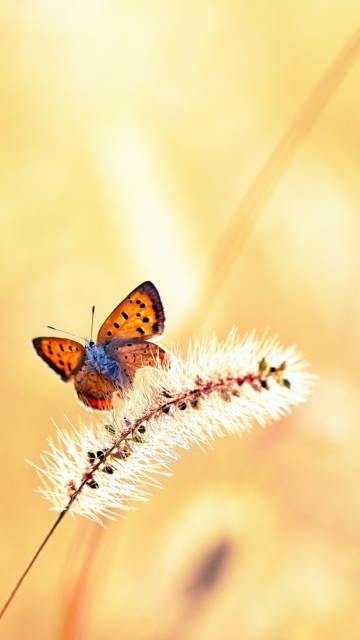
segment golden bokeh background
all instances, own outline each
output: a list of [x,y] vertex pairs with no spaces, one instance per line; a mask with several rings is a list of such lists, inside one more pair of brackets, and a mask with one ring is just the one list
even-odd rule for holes
[[212,306],[204,293],[216,247],[252,181],[315,85],[360,22],[358,1],[248,2],[241,0],[132,0],[76,0],[72,3],[44,0],[4,0],[0,5],[0,164],[2,274],[1,462],[0,595],[3,601],[55,517],[33,489],[39,485],[34,469],[23,458],[39,463],[39,455],[57,425],[66,429],[64,414],[74,421],[88,413],[79,407],[70,385],[63,385],[35,356],[29,342],[52,324],[83,335],[89,333],[91,305],[96,304],[96,329],[121,299],[141,281],[152,279],[160,290],[169,316],[164,346],[179,342],[184,349],[192,336],[214,332],[223,339],[235,324],[241,335],[254,329],[278,334],[285,347],[295,342],[319,378],[309,402],[278,423],[214,442],[214,450],[187,455],[149,502],[105,530],[85,520],[66,517],[45,549],[2,621],[2,638],[176,640],[330,640],[360,637],[360,431],[359,427],[360,217],[360,62],[354,64],[308,135],[218,288],[214,286]]

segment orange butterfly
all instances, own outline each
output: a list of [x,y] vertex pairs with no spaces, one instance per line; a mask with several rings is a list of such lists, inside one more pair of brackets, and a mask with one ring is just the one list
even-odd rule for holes
[[85,347],[76,341],[65,338],[41,337],[33,339],[33,345],[38,355],[66,382],[73,378],[76,392],[80,401],[95,409],[111,409],[113,393],[122,394],[131,387],[137,369],[147,366],[156,366],[157,361],[164,362],[166,351],[148,340],[163,333],[165,318],[163,306],[158,291],[152,283],[147,280],[133,291],[118,305],[101,326],[97,338],[97,343],[85,340]]

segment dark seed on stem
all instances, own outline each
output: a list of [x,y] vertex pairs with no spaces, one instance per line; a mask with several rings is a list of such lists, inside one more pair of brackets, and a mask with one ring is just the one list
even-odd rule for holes
[[230,394],[225,390],[220,391],[221,397],[225,402],[230,402],[231,400]]
[[115,427],[111,424],[105,424],[105,428],[110,434],[114,435],[115,433]]
[[131,452],[127,449],[120,449],[122,450],[118,450],[114,455],[115,458],[120,459],[124,459],[128,458],[131,454]]
[[259,371],[262,372],[266,370],[267,366],[266,359],[263,357],[260,362],[259,365]]

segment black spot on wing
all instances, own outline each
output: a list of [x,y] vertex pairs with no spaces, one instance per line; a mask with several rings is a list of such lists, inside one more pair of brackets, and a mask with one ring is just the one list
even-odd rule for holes
[[[59,364],[62,366],[58,366],[53,360],[54,359],[49,358],[43,347],[43,342],[44,338],[36,338],[32,341],[35,349],[38,355],[45,361],[47,365],[59,375],[63,381],[68,381],[73,374],[77,371],[79,366],[83,363],[85,355],[80,360],[78,367],[75,368],[77,369],[72,371],[68,363],[67,367],[70,373],[66,374],[64,367],[64,361],[60,359],[60,354],[58,353],[56,354],[59,359]],[[53,350],[49,347],[51,343],[50,341],[47,345],[49,355],[53,356]],[[75,350],[79,351],[78,346]]]
[[[162,302],[158,291],[153,283],[148,280],[140,285],[129,296],[129,300],[135,293],[139,294],[144,293],[150,298],[155,316],[155,320],[156,328],[154,332],[159,334],[163,332],[165,323],[165,316]],[[144,308],[146,305],[138,297],[136,300],[136,304],[139,304],[140,308]]]

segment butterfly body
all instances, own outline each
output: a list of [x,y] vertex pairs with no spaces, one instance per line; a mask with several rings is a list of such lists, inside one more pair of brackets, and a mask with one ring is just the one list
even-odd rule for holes
[[163,334],[165,320],[163,307],[157,290],[151,282],[145,282],[136,289],[119,304],[102,325],[98,333],[97,342],[85,340],[85,346],[75,341],[65,338],[40,337],[33,340],[34,347],[39,356],[65,381],[73,379],[76,391],[81,402],[96,409],[111,409],[113,394],[123,395],[131,386],[137,370],[145,366],[155,366],[164,361],[166,352],[148,339]]
[[95,371],[99,374],[104,376],[111,382],[115,384],[121,380],[122,376],[122,370],[118,361],[108,353],[108,348],[109,342],[97,344],[92,341],[85,341],[85,352],[84,367],[86,371]]

